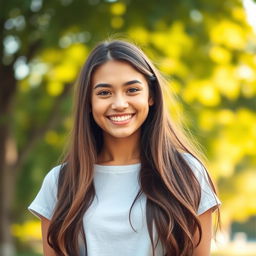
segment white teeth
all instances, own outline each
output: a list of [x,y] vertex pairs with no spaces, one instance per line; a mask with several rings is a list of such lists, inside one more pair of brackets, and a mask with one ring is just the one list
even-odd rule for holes
[[111,120],[117,122],[125,121],[126,120],[131,119],[132,115],[126,115],[122,116],[113,116],[109,117],[110,119]]

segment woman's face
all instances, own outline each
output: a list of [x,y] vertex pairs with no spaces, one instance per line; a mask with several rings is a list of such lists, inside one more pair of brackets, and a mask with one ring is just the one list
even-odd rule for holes
[[100,66],[96,70],[93,74],[91,83],[92,89],[91,106],[92,104],[92,114],[95,121],[102,130],[104,135],[109,135],[116,138],[124,138],[139,132],[141,126],[147,117],[149,109],[149,106],[153,104],[153,100],[149,95],[149,90],[147,81],[143,75],[135,69],[128,63],[114,60],[111,60]]

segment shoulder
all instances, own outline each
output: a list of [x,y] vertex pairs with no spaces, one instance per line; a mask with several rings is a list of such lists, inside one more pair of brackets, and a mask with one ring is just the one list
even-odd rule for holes
[[58,178],[59,174],[60,171],[63,165],[59,164],[61,165],[58,165],[54,167],[51,169],[50,170],[46,175],[45,178]]
[[58,179],[60,171],[63,165],[59,165],[54,167],[48,172],[44,178],[43,182],[39,191],[35,198],[28,208],[32,213],[41,218],[42,216],[48,219],[51,219],[57,200]]
[[44,183],[55,185],[57,185],[58,181],[59,174],[61,169],[63,166],[63,164],[59,164],[61,165],[58,165],[52,168],[46,175],[43,182]]
[[198,168],[202,167],[202,165],[198,159],[191,154],[190,154],[186,152],[181,154],[184,159],[185,159],[188,164],[193,166],[194,167]]
[[183,158],[189,166],[198,180],[201,181],[202,181],[202,179],[208,180],[208,175],[207,171],[205,167],[197,158],[192,155],[188,153],[182,153],[182,156]]
[[190,154],[184,152],[183,157],[190,167],[198,181],[200,185],[201,189],[201,193],[199,205],[197,210],[197,214],[200,215],[209,209],[216,209],[218,205],[222,204],[221,203],[219,199],[216,195],[215,193],[215,189],[211,179],[205,167],[197,158]]

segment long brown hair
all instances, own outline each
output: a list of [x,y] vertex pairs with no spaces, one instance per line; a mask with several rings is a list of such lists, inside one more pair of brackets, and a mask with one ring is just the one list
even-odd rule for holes
[[[154,105],[150,107],[148,116],[142,126],[141,135],[141,150],[140,157],[141,161],[140,182],[141,188],[130,209],[130,213],[135,202],[143,192],[147,196],[146,213],[148,231],[150,236],[153,253],[155,255],[154,250],[157,245],[153,239],[153,226],[155,225],[159,240],[162,244],[167,256],[184,256],[192,255],[194,246],[193,238],[197,230],[199,234],[198,245],[201,239],[202,230],[197,215],[197,211],[200,200],[200,185],[189,165],[181,155],[186,152],[199,159],[189,141],[180,127],[176,127],[174,123],[170,118],[166,110],[163,92],[166,82],[151,62],[139,48],[129,42],[118,40],[101,43],[94,48],[83,67],[78,82],[75,103],[74,124],[68,149],[63,161],[59,176],[57,202],[48,233],[48,242],[58,255],[69,255],[79,256],[79,238],[82,237],[86,248],[86,238],[83,226],[83,217],[86,211],[90,206],[95,196],[95,188],[93,184],[93,168],[103,144],[102,131],[95,122],[90,111],[91,93],[91,77],[96,68],[112,59],[127,62],[144,75],[148,82],[150,92],[154,100]],[[213,191],[215,191],[213,184],[209,178]]]

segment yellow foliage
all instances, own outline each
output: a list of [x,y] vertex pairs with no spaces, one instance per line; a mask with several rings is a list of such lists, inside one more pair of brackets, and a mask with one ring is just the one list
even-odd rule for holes
[[211,81],[209,80],[201,80],[195,81],[197,80],[193,80],[188,83],[188,85],[184,89],[182,93],[182,95],[185,101],[189,103],[197,99],[200,103],[206,106],[215,106],[219,104],[220,102],[220,96],[217,90],[214,86],[211,85]]
[[61,94],[64,88],[64,87],[63,83],[54,81],[49,82],[46,86],[46,90],[49,95],[53,96],[57,96]]
[[249,52],[244,51],[239,57],[239,65],[246,65],[254,69],[256,68],[256,56],[253,54],[252,54]]
[[161,61],[159,65],[159,69],[164,73],[169,74],[174,74],[182,76],[186,76],[188,73],[187,67],[183,64],[182,63],[182,62],[175,58],[162,58]]
[[208,80],[203,80],[205,81],[200,81],[199,85],[199,89],[197,91],[197,97],[200,103],[201,102],[203,105],[208,106],[215,106],[219,105],[220,101],[220,96],[217,90]]
[[240,122],[249,128],[250,128],[253,123],[255,123],[255,115],[249,110],[245,108],[240,108],[237,112],[237,116]]
[[225,65],[226,66],[222,65],[223,66],[217,66],[214,71],[213,78],[213,80],[220,93],[230,99],[233,100],[237,99],[239,95],[240,89],[240,85],[238,79],[236,79],[235,74],[233,67]]
[[22,224],[13,224],[11,228],[11,231],[14,236],[23,241],[34,240],[41,240],[41,226],[40,221],[28,221]]
[[184,107],[181,103],[177,102],[170,104],[169,105],[167,101],[167,108],[169,111],[171,117],[171,121],[172,120],[176,122],[180,122],[182,121],[184,123],[186,121],[183,114],[183,116],[180,114],[183,113],[183,107]]
[[236,77],[241,81],[241,93],[242,93],[244,97],[246,97],[250,98],[255,96],[256,94],[256,75],[255,71],[256,67],[256,58],[254,55],[250,54],[243,53],[240,57],[239,59],[239,63],[235,70]]
[[195,80],[190,80],[192,81],[189,81],[187,85],[182,92],[182,97],[187,103],[191,103],[192,102],[196,99],[198,87],[198,84],[199,82]]
[[28,82],[31,87],[38,86],[42,81],[42,74],[39,73],[35,71],[32,71],[30,74],[29,79],[28,77]]
[[21,92],[27,92],[29,89],[29,84],[27,79],[23,79],[25,80],[21,80],[18,85],[20,86],[18,87]]
[[[219,158],[215,165],[215,170],[218,171],[219,177],[231,177],[233,175],[235,168],[235,164],[232,158],[230,157],[223,157],[223,156]],[[224,150],[226,151],[225,154],[227,154],[230,152],[226,152],[229,150]]]
[[234,183],[238,196],[232,199],[231,204],[229,202],[229,207],[235,207],[238,209],[243,209],[243,211],[234,211],[232,214],[234,219],[242,221],[245,220],[248,216],[248,214],[254,215],[256,212],[255,196],[256,192],[256,188],[255,184],[256,176],[255,170],[251,169],[252,170],[245,170],[242,172],[235,178]]
[[185,51],[189,51],[191,49],[192,45],[192,40],[187,34],[184,28],[184,24],[178,21],[177,20],[170,28],[170,29],[164,32],[154,32],[152,33],[150,38],[153,45],[164,53],[165,56],[174,58],[178,59]]
[[58,145],[59,140],[59,136],[56,132],[51,130],[52,131],[48,131],[45,136],[45,141],[49,144],[55,146],[57,143]]
[[243,83],[241,86],[241,93],[242,93],[244,97],[250,98],[256,95],[256,79],[255,82],[249,83]]
[[[256,67],[256,56],[254,55],[253,54],[252,62]],[[247,54],[246,58],[248,56]]]
[[66,117],[68,118],[65,118],[64,123],[65,128],[69,131],[70,130],[71,130],[74,120],[70,117]]
[[232,130],[235,134],[237,141],[237,143],[240,143],[241,148],[244,150],[245,154],[252,155],[254,155],[255,150],[256,146],[256,117],[253,113],[246,109],[239,109],[238,113],[237,114],[237,121],[240,127],[240,130],[238,126],[238,128]]
[[215,170],[219,171],[218,172],[220,177],[222,176],[225,177],[230,177],[233,173],[235,169],[236,164],[240,162],[244,155],[244,152],[240,145],[241,144],[237,145],[237,141],[236,143],[234,136],[230,136],[230,131],[223,130],[223,131],[219,136],[212,144],[213,150],[215,153]]
[[113,4],[112,3],[110,10],[113,15],[123,15],[126,11],[126,5],[124,3],[118,2]]
[[[246,208],[249,206],[247,199],[247,197],[245,201],[244,195],[240,195],[242,194],[238,195],[229,202],[229,208],[233,210],[230,214],[232,216],[230,216],[232,220],[243,221],[245,221],[248,216],[248,212]],[[238,210],[234,211],[234,209],[241,209],[243,210]]]
[[246,109],[241,108],[236,112],[231,112],[233,111],[222,109],[217,115],[217,122],[226,126],[221,132],[218,137],[212,144],[212,148],[215,153],[214,165],[213,169],[217,171],[219,176],[230,177],[233,173],[237,164],[243,159],[245,155],[255,156],[256,140],[256,117],[254,113]]
[[61,82],[73,82],[77,74],[77,69],[72,63],[68,62],[62,62],[61,64],[54,67],[49,74],[48,77],[51,80],[55,80]]
[[187,47],[186,48],[182,50],[189,50],[192,46],[192,41],[191,37],[187,34],[184,27],[184,23],[179,21],[177,21],[173,23],[173,24],[170,28],[168,35],[169,35],[169,39],[173,40],[168,43],[172,43],[179,44],[183,47]]
[[167,30],[168,27],[167,24],[164,19],[158,19],[154,24],[155,30],[161,30],[159,31]]
[[169,86],[170,86],[172,93],[179,94],[181,89],[181,85],[178,80],[172,79],[170,82]]
[[218,46],[214,46],[210,49],[209,54],[211,59],[217,63],[224,64],[229,63],[231,59],[231,52],[226,49],[222,47]]
[[140,26],[132,28],[128,32],[129,38],[131,38],[141,45],[144,45],[148,44],[150,35],[149,36],[149,32],[144,28]]
[[241,190],[248,195],[252,194],[256,195],[256,185],[255,187],[256,174],[255,170],[245,170],[237,176],[234,183],[235,185],[238,190]]
[[223,21],[219,21],[213,25],[211,30],[210,31],[210,37],[213,42],[219,44],[221,44],[229,48],[234,49],[244,49],[247,43],[246,33],[241,26],[229,20],[221,20]]
[[86,57],[88,53],[88,48],[83,44],[73,44],[65,50],[65,56],[66,62],[72,62],[72,65],[75,64],[79,66],[80,67],[85,61]]
[[245,9],[241,7],[235,7],[233,8],[232,9],[232,16],[237,20],[241,22],[246,22],[246,18]]
[[217,120],[219,124],[223,125],[227,125],[232,124],[235,120],[235,116],[233,112],[231,110],[227,109],[224,109],[220,110],[217,114]]
[[119,17],[113,17],[111,20],[111,25],[113,28],[118,29],[122,27],[124,23],[124,22],[123,18]]
[[152,33],[150,38],[152,43],[153,43],[153,45],[159,49],[164,50],[165,47],[171,47],[171,45],[170,41],[168,46],[168,42],[166,34],[162,32],[154,32]]
[[46,48],[46,49],[40,56],[43,62],[51,63],[55,63],[59,61],[60,60],[62,55],[60,51],[52,48]]
[[[78,44],[73,44],[69,47],[64,50],[59,51],[54,49],[48,49],[43,52],[40,57],[41,61],[45,62],[49,65],[48,68],[50,70],[46,75],[49,81],[53,81],[61,83],[73,82],[77,75],[79,69],[85,61],[88,51],[87,47],[83,44],[77,43]],[[41,74],[37,74],[36,72],[32,72],[29,79],[30,79],[32,84],[40,82]],[[61,85],[54,87],[54,90],[52,86],[48,86],[50,95],[58,95],[61,90]]]
[[202,130],[208,131],[212,130],[215,124],[216,114],[216,113],[210,110],[202,110],[200,114],[199,115],[199,125]]
[[240,64],[242,65],[237,66],[236,71],[237,77],[240,79],[242,79],[246,81],[251,82],[255,81],[256,77],[255,72],[252,67],[249,67],[251,66],[244,64]]

